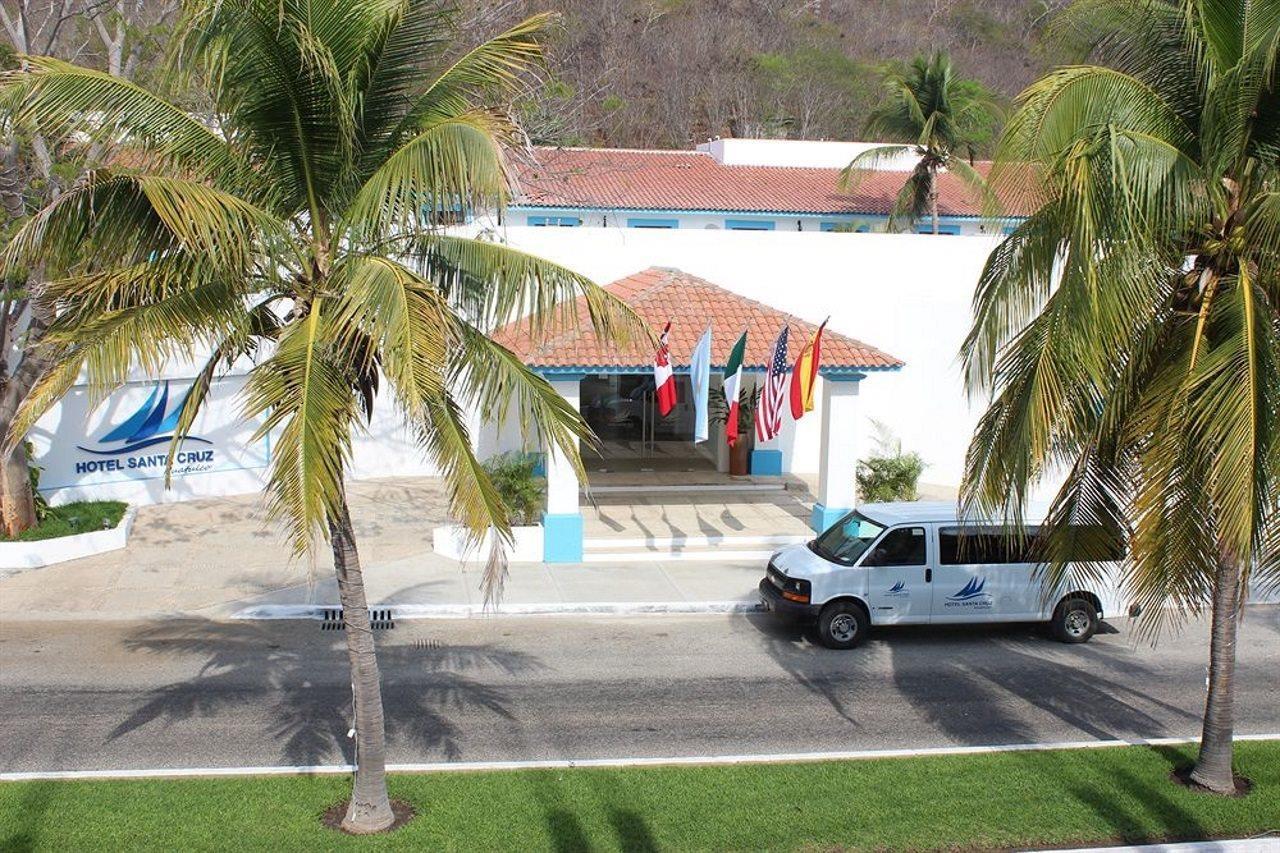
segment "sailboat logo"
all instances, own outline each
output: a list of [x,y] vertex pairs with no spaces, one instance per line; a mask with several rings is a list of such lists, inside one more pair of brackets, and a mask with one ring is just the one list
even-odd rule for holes
[[962,589],[947,598],[951,601],[969,601],[984,597],[990,597],[984,592],[985,582],[985,578],[978,576],[970,579]]
[[[146,401],[129,417],[96,440],[101,447],[97,449],[79,446],[80,450],[94,455],[113,456],[126,454],[171,441],[187,398],[187,393],[170,406],[170,395],[169,382],[165,381],[156,385]],[[212,444],[209,440],[188,434],[183,441]]]

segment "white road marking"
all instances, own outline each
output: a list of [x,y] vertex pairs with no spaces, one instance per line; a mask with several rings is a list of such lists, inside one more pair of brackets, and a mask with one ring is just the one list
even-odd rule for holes
[[[599,759],[448,762],[388,764],[387,771],[397,773],[476,772],[505,770],[685,766],[795,763],[1017,752],[1033,752],[1074,749],[1100,749],[1130,746],[1171,746],[1197,742],[1199,737],[1172,737],[997,745],[934,747],[930,748],[701,756],[606,758]],[[9,772],[0,773],[0,783],[29,781],[257,776],[318,775],[353,773],[354,765],[336,765],[225,767]],[[1235,736],[1236,741],[1280,741],[1280,733]]]
[[[456,619],[513,616],[582,615],[605,615],[628,616],[651,614],[707,614],[757,612],[764,609],[758,598],[738,600],[689,602],[556,602],[521,604],[504,604],[495,609],[488,609],[481,605],[455,604],[429,605],[382,603],[371,605],[371,609],[391,609],[394,620],[433,619]],[[328,605],[259,605],[236,611],[230,618],[249,620],[300,619],[321,620],[325,610],[338,609],[340,605],[336,603]]]

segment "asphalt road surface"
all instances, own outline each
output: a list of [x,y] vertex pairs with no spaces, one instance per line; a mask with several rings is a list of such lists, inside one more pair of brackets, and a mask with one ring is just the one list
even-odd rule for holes
[[[1033,626],[880,630],[863,648],[848,652],[829,651],[759,615],[580,619],[567,617],[405,622],[379,635],[392,762],[515,760],[747,754],[1197,735],[1207,661],[1207,630],[1202,621],[1152,647],[1131,637],[1127,620],[1114,620],[1089,645],[1065,647]],[[322,764],[349,760],[350,689],[342,636],[307,622],[221,623],[187,620],[147,623],[11,622],[0,626],[0,771]],[[1280,733],[1280,606],[1251,607],[1240,635],[1237,706],[1239,733]]]

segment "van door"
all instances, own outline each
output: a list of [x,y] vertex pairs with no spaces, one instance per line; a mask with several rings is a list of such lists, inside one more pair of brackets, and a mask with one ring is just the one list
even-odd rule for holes
[[983,540],[972,527],[956,525],[939,525],[937,566],[933,579],[931,621],[937,623],[981,622],[998,620],[996,589],[998,584],[990,569],[995,568],[987,562],[990,556],[983,551]]
[[867,573],[867,595],[872,624],[922,624],[930,621],[931,596],[929,578],[931,571],[931,548],[925,525],[906,525],[889,530],[863,559],[859,568]]

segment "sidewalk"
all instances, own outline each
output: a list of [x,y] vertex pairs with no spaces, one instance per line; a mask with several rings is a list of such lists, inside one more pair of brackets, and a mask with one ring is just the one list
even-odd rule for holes
[[[319,607],[337,605],[336,583],[328,553],[317,554],[314,565],[293,559],[275,527],[265,523],[258,495],[141,507],[127,549],[0,577],[0,620],[37,619],[144,619],[193,614],[218,619],[257,614],[311,614]],[[485,611],[481,588],[482,561],[463,565],[433,553],[430,532],[447,517],[445,497],[437,481],[426,477],[350,483],[349,496],[370,604],[425,614],[468,615]],[[705,609],[721,610],[756,604],[755,587],[764,571],[761,559],[732,562],[645,561],[632,564],[568,565],[512,564],[498,611],[504,612],[580,611],[582,605],[674,605],[677,610],[706,602]]]

